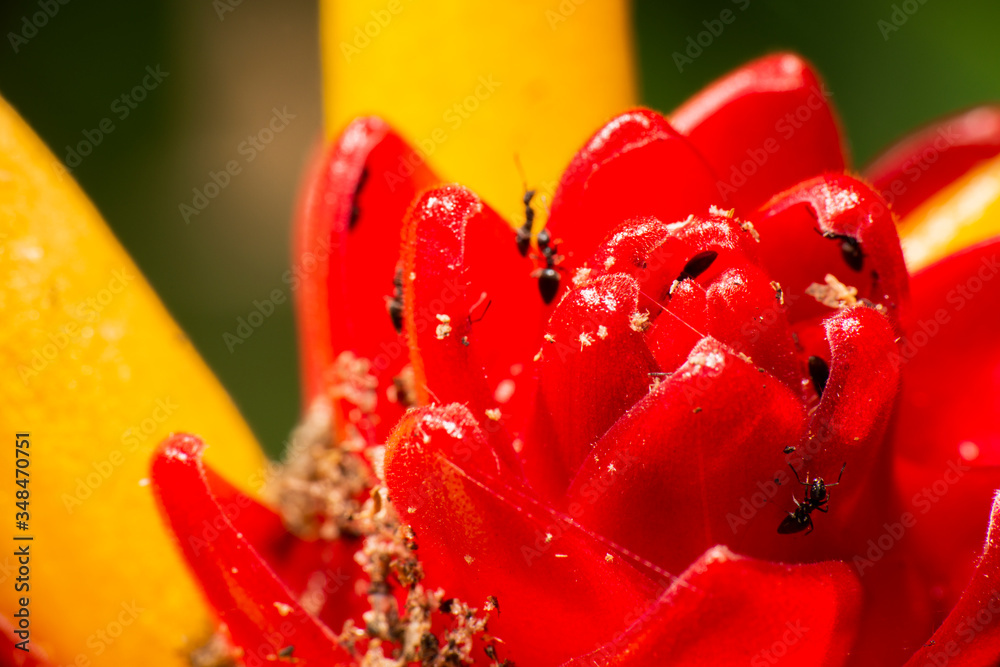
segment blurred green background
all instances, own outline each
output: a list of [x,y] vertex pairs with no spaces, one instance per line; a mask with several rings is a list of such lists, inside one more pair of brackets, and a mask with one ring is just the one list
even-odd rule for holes
[[[231,354],[221,337],[281,282],[289,263],[289,220],[303,164],[319,134],[321,124],[316,6],[312,0],[90,0],[68,0],[33,36],[23,20],[41,11],[38,0],[5,0],[0,6],[0,90],[61,158],[105,117],[116,127],[72,171],[233,397],[268,451],[278,453],[297,416],[298,391],[292,311],[287,302]],[[746,60],[776,49],[794,49],[813,61],[828,82],[846,130],[856,166],[864,163],[883,145],[916,126],[955,109],[1000,99],[1000,3],[968,0],[797,2],[793,0],[727,0],[675,3],[641,0],[634,5],[643,102],[667,112],[708,82]],[[296,116],[199,214],[186,223],[178,208],[231,159],[245,160],[240,143],[266,125],[276,107]],[[126,117],[116,99],[141,83],[147,66],[169,73]],[[735,19],[679,69],[675,53],[685,55],[690,44],[727,8]]]

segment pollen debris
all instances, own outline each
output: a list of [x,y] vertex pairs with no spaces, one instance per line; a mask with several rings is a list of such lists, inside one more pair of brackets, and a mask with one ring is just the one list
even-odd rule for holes
[[774,290],[776,294],[776,297],[780,305],[784,305],[785,302],[784,297],[784,293],[782,288],[780,284],[776,281],[770,281],[770,285]]
[[636,311],[630,316],[630,328],[634,331],[641,333],[646,331],[650,325],[650,318],[648,310],[640,312]]
[[592,335],[585,332],[580,334],[578,339],[580,343],[581,347],[581,351],[586,347],[591,346],[594,340]]
[[486,409],[485,413],[488,418],[493,421],[499,421],[501,418],[501,410],[493,408],[495,409]]
[[760,243],[760,236],[752,223],[748,221],[741,221],[740,223],[741,229],[751,234],[752,238],[758,243]]
[[452,333],[451,318],[446,314],[437,314],[436,318],[441,323],[437,325],[435,332],[436,337],[438,340],[442,340]]
[[581,287],[585,285],[589,282],[592,271],[592,269],[585,267],[581,267],[575,272],[572,280],[575,287]]
[[826,284],[822,285],[815,283],[810,284],[806,289],[806,293],[825,306],[836,309],[854,306],[858,303],[857,294],[857,288],[843,284],[833,274],[826,274],[824,279]]
[[606,326],[600,325],[597,331],[597,337],[603,340],[608,337],[608,330]]

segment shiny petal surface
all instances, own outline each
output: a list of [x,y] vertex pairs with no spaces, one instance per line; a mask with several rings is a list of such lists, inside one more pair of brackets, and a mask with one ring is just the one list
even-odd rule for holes
[[847,566],[833,561],[806,565],[786,565],[739,557],[724,547],[716,546],[708,550],[633,623],[627,632],[594,653],[566,663],[564,667],[591,665],[613,667],[749,665],[768,665],[787,660],[791,663],[831,667],[843,664],[851,647],[862,601],[856,578]]
[[613,119],[595,134],[573,158],[562,177],[552,203],[548,225],[553,238],[561,241],[560,248],[569,267],[576,268],[589,258],[606,235],[626,220],[648,216],[667,222],[682,220],[693,214],[703,214],[719,199],[715,189],[715,177],[701,156],[656,112],[640,109],[625,113]]
[[534,391],[527,377],[521,375],[536,353],[542,326],[549,310],[538,292],[537,282],[532,276],[532,261],[519,255],[512,230],[472,192],[457,186],[448,186],[427,192],[416,204],[407,221],[403,255],[404,326],[415,376],[415,390],[420,404],[464,402],[481,418],[486,418],[487,410],[500,415],[489,432],[501,456],[512,461],[511,440],[519,425],[503,418],[510,413],[508,403]]
[[944,622],[929,641],[919,648],[915,655],[906,663],[906,667],[916,667],[931,664],[945,664],[954,667],[989,667],[996,664],[1000,651],[1000,592],[997,582],[1000,577],[1000,498],[995,498],[990,515],[983,552],[971,581]]
[[840,174],[822,176],[802,183],[774,197],[752,220],[761,238],[761,250],[765,266],[773,279],[781,284],[790,303],[789,318],[793,322],[828,314],[829,308],[805,293],[811,284],[824,285],[828,273],[845,285],[857,289],[857,297],[885,306],[893,323],[904,323],[909,295],[907,273],[893,219],[886,203],[872,190],[852,177]]
[[289,645],[294,646],[294,656],[299,663],[315,665],[350,664],[350,658],[338,644],[330,630],[302,609],[295,597],[236,528],[212,494],[201,461],[204,443],[190,435],[175,435],[165,441],[154,455],[151,469],[153,486],[164,515],[173,530],[185,559],[202,584],[202,589],[237,646],[258,660],[276,660],[278,652]]
[[897,480],[901,503],[919,519],[911,532],[937,593],[945,605],[953,604],[969,579],[979,551],[993,493],[1000,485],[1000,347],[996,344],[1000,321],[1000,242],[994,241],[952,256],[916,274],[912,281],[915,327],[902,339],[896,362],[903,376],[902,389],[894,435]]
[[533,426],[522,453],[529,480],[552,498],[560,496],[593,444],[623,414],[646,393],[658,366],[647,346],[641,331],[634,326],[638,300],[638,283],[629,275],[617,274],[601,277],[569,293],[560,303],[548,324],[537,367],[539,390]]
[[488,446],[484,434],[466,407],[454,405],[416,409],[408,413],[391,437],[385,460],[385,476],[393,503],[414,531],[429,585],[440,586],[474,605],[481,605],[490,594],[497,598],[501,613],[490,621],[490,632],[503,639],[500,658],[510,657],[526,667],[555,665],[611,639],[635,608],[645,608],[655,597],[655,584],[593,536],[579,529],[571,517],[553,511],[512,489],[505,480],[478,476],[465,468],[475,451]]
[[336,357],[346,350],[372,361],[372,372],[378,380],[376,411],[369,415],[348,399],[337,401],[339,425],[352,424],[369,443],[384,442],[385,435],[403,412],[399,405],[389,400],[386,391],[407,361],[404,339],[394,330],[386,303],[393,295],[393,281],[397,263],[396,244],[401,234],[402,220],[416,194],[437,180],[421,158],[379,118],[360,118],[351,124],[318,164],[298,216],[290,281],[296,296],[305,407],[320,394],[333,393],[339,397],[338,383],[343,382],[334,369]]
[[794,54],[780,53],[756,60],[713,83],[682,106],[671,117],[671,122],[708,161],[718,178],[717,187],[721,205],[747,212],[764,203],[774,194],[819,174],[843,171],[845,164],[843,146],[836,118],[828,102],[830,94],[809,64]]
[[739,517],[741,501],[762,492],[771,497],[778,491],[773,481],[784,465],[782,448],[800,441],[806,425],[801,404],[791,391],[714,339],[705,338],[694,348],[686,364],[652,389],[594,447],[568,492],[569,506],[579,505],[580,523],[671,572],[681,572],[706,549],[721,542],[735,544],[744,539],[775,539],[774,530],[782,516],[778,506],[767,506],[766,519],[748,522]]

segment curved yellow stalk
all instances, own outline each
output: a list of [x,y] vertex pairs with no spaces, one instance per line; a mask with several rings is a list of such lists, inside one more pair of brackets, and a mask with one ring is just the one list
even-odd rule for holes
[[[17,606],[15,545],[30,545],[30,628],[32,649],[44,649],[56,665],[188,665],[186,651],[209,630],[207,609],[158,515],[149,486],[144,486],[152,447],[173,430],[193,431],[211,444],[207,457],[237,483],[247,487],[265,463],[255,441],[226,395],[74,181],[62,171],[57,160],[11,108],[0,99],[0,359],[0,430],[8,444],[2,456],[0,492],[5,547],[0,558],[0,613],[10,620]],[[29,433],[29,530],[15,530],[15,433]],[[11,533],[34,536],[32,542],[12,542]],[[184,258],[177,258],[177,270],[183,270]]]
[[321,13],[326,126],[329,135],[336,135],[354,116],[378,113],[398,129],[442,176],[470,186],[513,222],[523,218],[522,198],[524,185],[514,159],[519,158],[529,185],[550,194],[568,160],[602,122],[635,103],[636,94],[628,3],[620,0],[505,0],[501,2],[470,2],[466,0],[322,0]]
[[964,248],[1000,235],[1000,156],[979,166],[931,198],[900,222],[899,231],[907,265],[911,273]]

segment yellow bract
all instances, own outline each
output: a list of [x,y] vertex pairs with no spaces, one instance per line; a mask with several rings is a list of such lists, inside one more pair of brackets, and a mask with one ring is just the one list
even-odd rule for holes
[[[159,515],[147,480],[151,449],[174,429],[200,434],[210,445],[206,458],[243,488],[266,464],[255,441],[228,398],[105,225],[95,209],[49,151],[6,103],[0,100],[0,369],[0,431],[8,444],[2,456],[0,492],[5,544],[0,560],[0,614],[11,620],[18,596],[13,587],[18,568],[10,533],[34,536],[30,546],[30,630],[33,650],[42,649],[58,665],[188,665],[186,652],[210,630],[208,611]],[[15,531],[15,433],[30,432],[28,531]],[[183,270],[185,258],[177,257],[177,270]]]
[[[498,2],[458,0],[366,0],[355,2],[323,0],[321,13],[327,134],[333,138],[354,116],[377,113],[391,123],[443,177],[469,186],[513,222],[523,221],[522,197],[524,185],[515,161],[522,163],[528,187],[549,195],[574,152],[605,120],[635,104],[636,93],[628,2],[608,0],[505,0]],[[402,161],[398,169],[403,175],[409,167]]]
[[984,163],[935,195],[901,221],[899,231],[907,266],[911,273],[965,248],[1000,235],[1000,156]]

